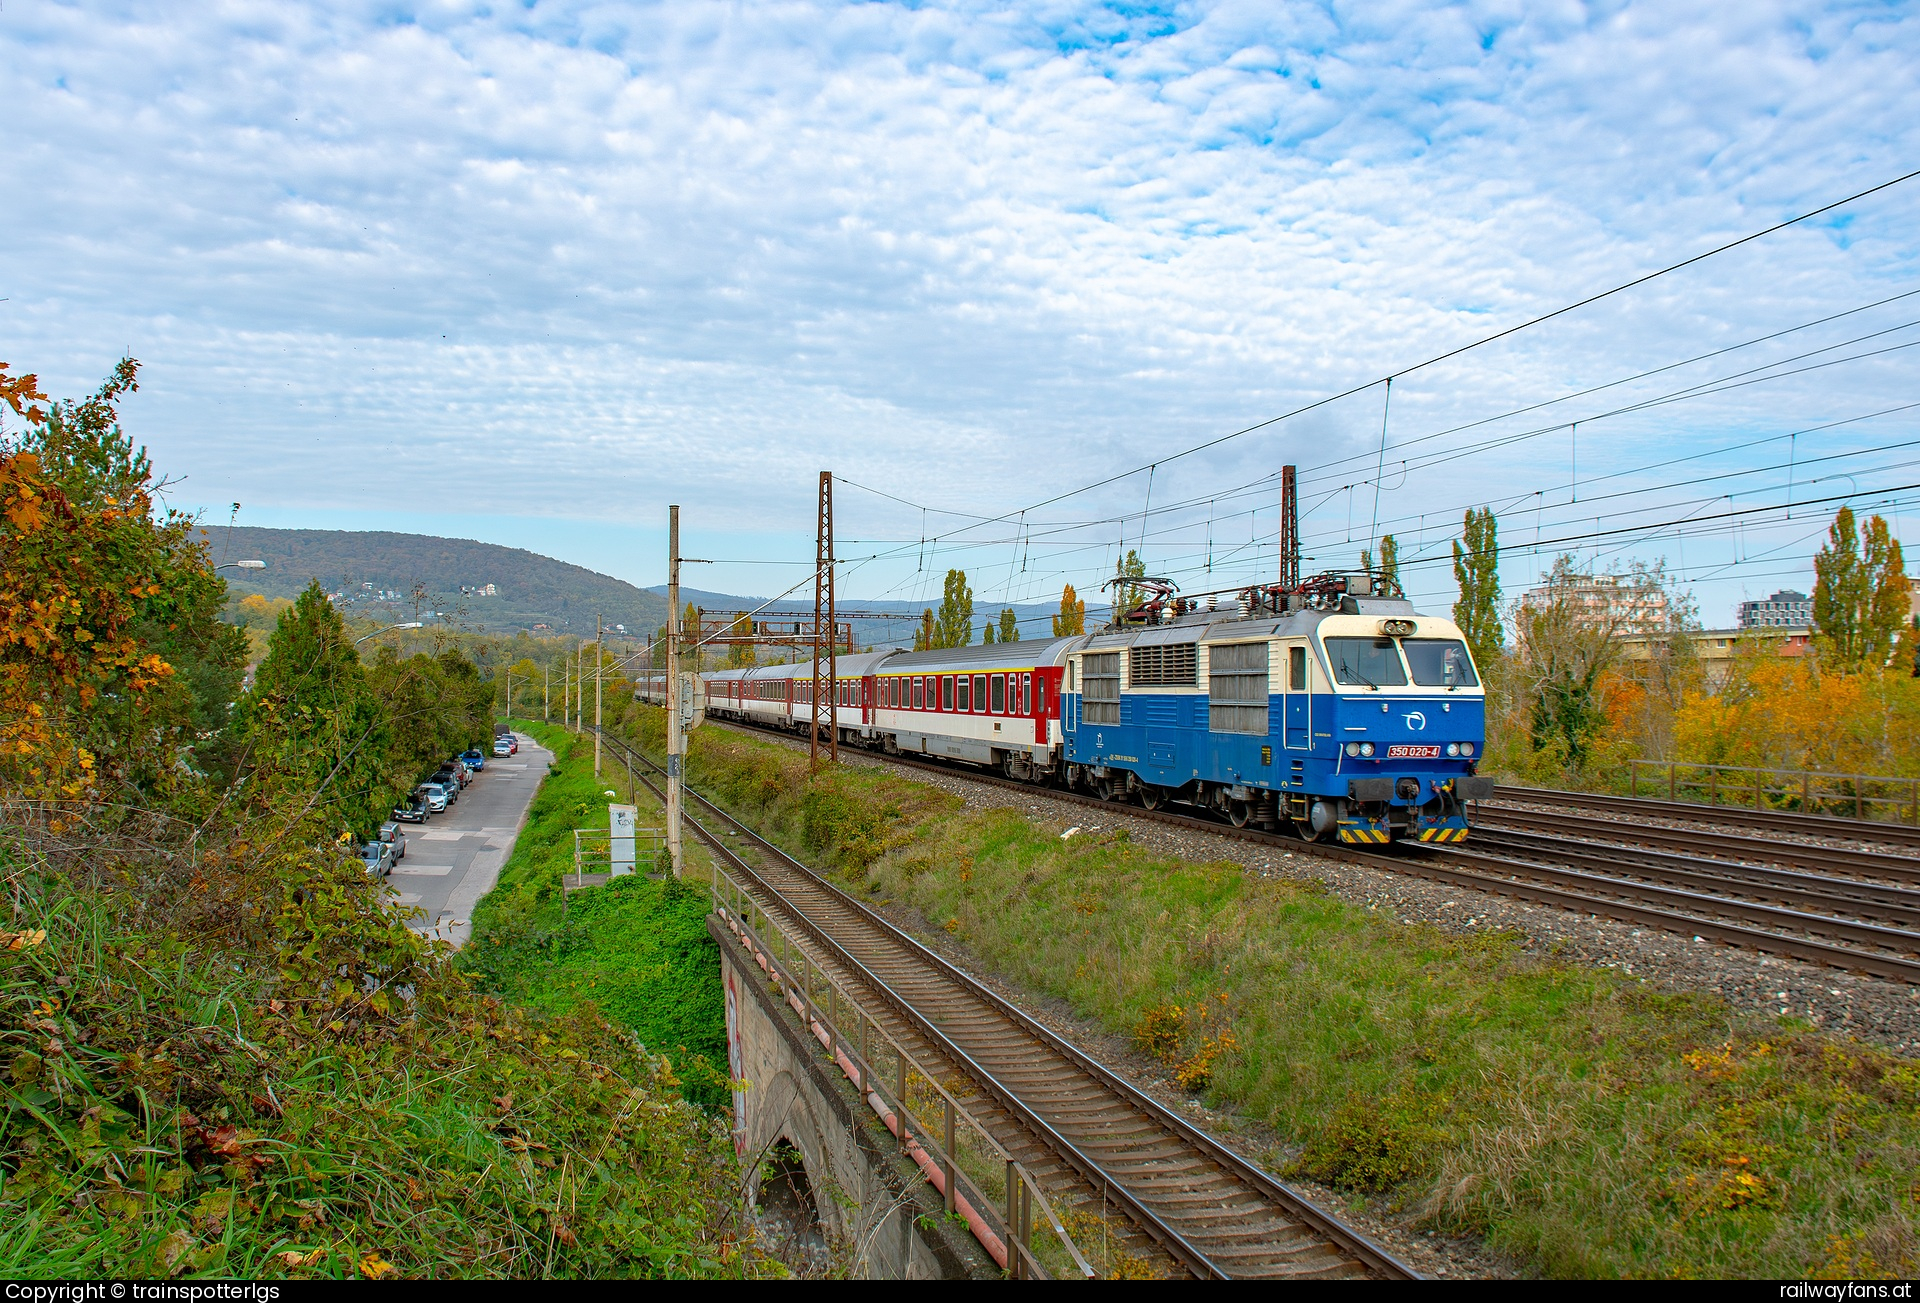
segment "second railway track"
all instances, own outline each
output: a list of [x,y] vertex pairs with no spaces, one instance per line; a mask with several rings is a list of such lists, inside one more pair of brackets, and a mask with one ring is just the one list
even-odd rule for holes
[[[751,884],[761,910],[782,919],[818,962],[870,995],[892,1020],[887,1031],[969,1082],[979,1116],[992,1120],[998,1142],[1071,1204],[1117,1211],[1151,1250],[1184,1271],[1201,1278],[1413,1277],[1415,1273],[1373,1242],[1161,1105],[689,788],[690,803],[733,835],[715,832],[695,818],[693,828],[713,852]],[[658,768],[651,759],[616,737],[605,737],[642,770]]]
[[[1656,866],[1655,858],[1630,848],[1548,835],[1518,850],[1512,841],[1483,852],[1472,843],[1385,855],[1335,843],[1305,843],[1292,834],[1241,828],[1164,807],[1154,810],[918,758],[861,750],[857,754],[883,762],[1222,836],[1301,849],[1341,861],[1711,940],[1912,984],[1920,984],[1920,932],[1909,922],[1915,903],[1906,891],[1876,892],[1872,876],[1890,877],[1895,883],[1916,881],[1911,863],[1898,855],[1783,843],[1781,857],[1834,873],[1836,865],[1856,866],[1860,876],[1826,884],[1741,872],[1739,864],[1674,855],[1692,864]],[[1684,845],[1685,832],[1593,819],[1623,841],[1659,840],[1662,845]],[[1608,798],[1503,787],[1495,792],[1501,800],[1543,800],[1568,795],[1600,809]],[[1755,837],[1695,835],[1695,839],[1752,853],[1768,844]],[[1689,873],[1686,886],[1643,879]],[[775,730],[729,722],[728,727],[785,737]],[[1525,814],[1500,807],[1485,811],[1496,819],[1516,813]],[[1847,822],[1815,816],[1819,826]],[[1637,805],[1663,807],[1671,803],[1643,800]],[[1891,927],[1875,917],[1900,919]]]

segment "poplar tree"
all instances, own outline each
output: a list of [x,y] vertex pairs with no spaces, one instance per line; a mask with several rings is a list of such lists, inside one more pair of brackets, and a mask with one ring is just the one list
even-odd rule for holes
[[1499,656],[1505,640],[1499,610],[1497,522],[1490,508],[1469,509],[1464,516],[1464,547],[1457,539],[1453,544],[1453,565],[1460,595],[1453,608],[1454,620],[1461,629],[1477,662],[1484,664]]
[[[1122,618],[1139,605],[1142,595],[1140,588],[1130,584],[1119,584],[1115,586],[1114,606],[1116,614]],[[1146,573],[1145,563],[1136,550],[1129,549],[1125,556],[1117,561],[1115,576],[1119,579],[1143,578]]]
[[990,645],[996,643],[995,625],[991,620],[983,624],[982,639],[982,645]]
[[1063,588],[1059,613],[1052,618],[1052,632],[1055,637],[1065,637],[1084,634],[1085,612],[1085,603],[1083,599],[1079,599],[1073,586],[1067,583]]
[[932,648],[949,648],[971,645],[973,635],[971,620],[973,609],[973,596],[964,571],[950,568],[945,579],[943,600],[934,626]]
[[999,642],[1005,644],[1019,641],[1016,614],[1012,608],[1006,607],[1001,612],[999,618]]
[[1376,592],[1384,596],[1404,596],[1398,575],[1397,541],[1394,535],[1388,534],[1381,537],[1379,565],[1376,569],[1371,551],[1363,549],[1361,558],[1362,568],[1377,579]]
[[1843,673],[1884,666],[1909,615],[1911,600],[1901,545],[1878,514],[1860,528],[1850,507],[1841,506],[1830,528],[1828,542],[1815,557],[1814,623],[1825,665]]
[[934,641],[934,615],[931,608],[923,608],[920,626],[915,633],[913,647],[914,651],[932,650],[936,645]]

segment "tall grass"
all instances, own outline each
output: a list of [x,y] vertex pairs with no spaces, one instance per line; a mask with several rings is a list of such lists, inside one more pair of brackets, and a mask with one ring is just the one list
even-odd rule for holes
[[[0,935],[0,1086],[8,1106],[0,1116],[0,1272],[10,1276],[291,1276],[295,1277],[736,1276],[770,1273],[740,1215],[736,1166],[725,1129],[678,1099],[669,1066],[587,1009],[558,1018],[532,1014],[475,992],[432,947],[367,903],[376,891],[357,863],[308,865],[269,929],[244,950],[185,933],[133,931],[115,898],[34,877],[7,846],[0,853],[14,884],[11,915]],[[403,981],[382,983],[356,957],[372,952]]]
[[1911,1273],[1920,1262],[1915,1210],[1920,1188],[1920,1066],[1792,1021],[1740,1016],[1711,994],[1662,991],[1610,971],[1531,958],[1509,936],[1453,936],[1333,897],[1313,881],[1261,880],[1230,863],[1194,863],[1148,854],[1116,834],[1069,839],[1013,810],[965,813],[953,799],[891,772],[846,768],[812,779],[790,749],[711,729],[695,736],[691,774],[765,831],[868,891],[912,903],[1004,976],[1054,996],[1165,1059],[1170,1079],[1268,1122],[1286,1141],[1271,1160],[1452,1232],[1475,1235],[1539,1273],[1560,1276],[1802,1276]]
[[[496,886],[475,908],[473,938],[461,957],[462,967],[506,1000],[558,1014],[590,1008],[624,1027],[672,1062],[686,1097],[711,1110],[727,1104],[725,1021],[718,948],[705,930],[705,892],[671,879],[656,883],[639,874],[567,894],[560,876],[573,870],[573,829],[606,825],[608,787],[624,787],[619,779],[596,780],[592,770],[592,743],[554,727],[525,726],[555,753],[554,772],[545,780]],[[643,788],[638,795],[644,822],[650,802]]]

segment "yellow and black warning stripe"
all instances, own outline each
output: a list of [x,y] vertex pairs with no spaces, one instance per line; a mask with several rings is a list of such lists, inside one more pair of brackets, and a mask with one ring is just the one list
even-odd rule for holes
[[1342,827],[1339,834],[1341,841],[1351,843],[1376,844],[1386,844],[1390,842],[1390,830],[1349,827]]
[[1421,831],[1416,839],[1422,842],[1453,843],[1466,841],[1470,829],[1466,828],[1429,828]]

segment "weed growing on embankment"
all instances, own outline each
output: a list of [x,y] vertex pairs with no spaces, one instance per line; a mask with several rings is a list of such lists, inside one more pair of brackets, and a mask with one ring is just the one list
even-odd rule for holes
[[0,1051],[7,1108],[0,1111],[0,1275],[16,1277],[437,1277],[737,1276],[781,1273],[762,1258],[738,1208],[738,1172],[725,1128],[679,1099],[669,1067],[589,1010],[559,1018],[527,1013],[475,991],[431,944],[390,914],[357,860],[266,853],[255,843],[200,860],[198,890],[237,903],[244,941],[199,926],[135,927],[127,900],[40,876],[10,841],[0,844],[12,905],[0,933]]
[[967,814],[953,798],[889,771],[846,767],[809,782],[804,755],[723,729],[696,733],[688,767],[695,783],[784,844],[869,890],[913,904],[1006,977],[1055,996],[1164,1059],[1176,1080],[1264,1120],[1292,1141],[1290,1169],[1410,1212],[1435,1229],[1476,1235],[1542,1274],[1576,1276],[1801,1276],[1912,1273],[1920,1263],[1915,1211],[1920,1187],[1920,1065],[1795,1025],[1735,1015],[1716,996],[1660,992],[1606,970],[1539,961],[1501,937],[1464,938],[1387,919],[1302,882],[1257,880],[1232,863],[1189,863],[1143,853],[1119,834],[1070,839],[1009,809]]
[[705,930],[705,890],[676,881],[655,882],[637,873],[563,897],[560,874],[573,871],[574,828],[605,828],[609,787],[623,792],[623,778],[594,779],[591,741],[558,728],[522,724],[555,754],[554,772],[546,779],[496,885],[475,909],[473,938],[460,957],[461,967],[508,1000],[557,1014],[592,1006],[671,1060],[687,1097],[712,1110],[727,1102],[724,1008],[717,948]]

